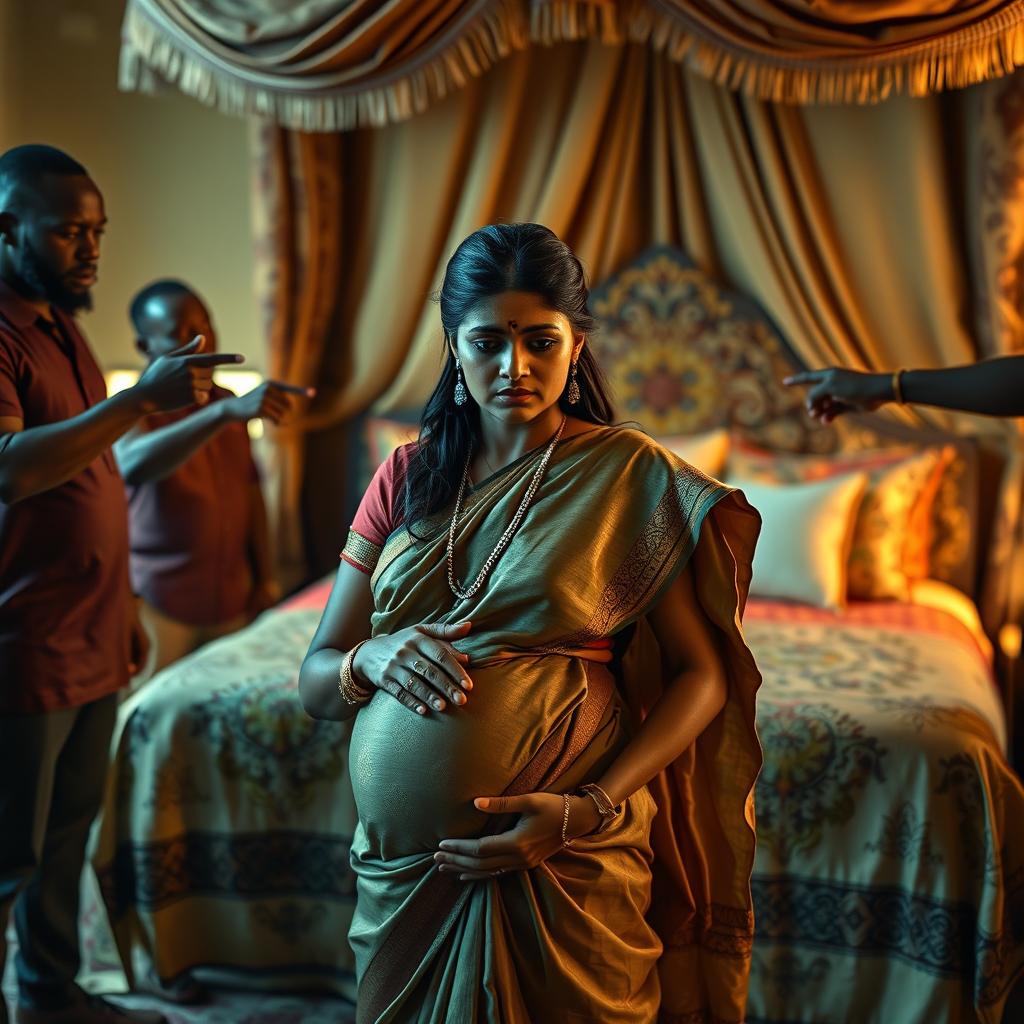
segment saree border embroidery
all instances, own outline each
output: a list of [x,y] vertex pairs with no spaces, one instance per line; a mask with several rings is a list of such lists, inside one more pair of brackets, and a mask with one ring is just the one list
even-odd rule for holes
[[[633,613],[648,595],[657,592],[677,565],[685,565],[696,546],[704,517],[711,508],[732,489],[688,466],[677,470],[642,532],[603,592],[597,608],[586,626],[547,650],[554,652],[566,652],[608,635],[613,621],[622,617],[624,607]],[[680,544],[685,547],[676,558],[670,557]]]
[[752,912],[739,908],[718,903],[714,903],[698,911],[698,919],[667,941],[666,946],[678,949],[699,945],[717,955],[744,959],[752,955],[754,931],[754,916]]
[[382,548],[371,577],[371,588],[375,588],[378,579],[388,566],[412,544],[412,538],[407,529],[402,527],[388,538]]
[[380,546],[373,543],[351,528],[340,557],[372,573],[375,569],[381,556],[382,550]]

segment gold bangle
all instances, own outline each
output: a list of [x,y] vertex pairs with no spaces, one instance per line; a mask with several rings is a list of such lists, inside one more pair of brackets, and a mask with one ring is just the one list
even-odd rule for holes
[[343,700],[348,704],[353,706],[365,704],[369,701],[372,695],[372,690],[361,686],[355,682],[352,672],[352,667],[356,653],[366,640],[358,643],[349,650],[342,662],[339,672],[339,692]]
[[905,371],[901,369],[894,372],[892,376],[892,389],[895,400],[898,404],[905,404],[902,389],[902,376]]
[[593,801],[602,820],[593,834],[599,834],[609,828],[614,820],[622,812],[622,804],[614,805],[605,791],[597,783],[589,783],[580,787],[578,792],[581,796],[585,795]]

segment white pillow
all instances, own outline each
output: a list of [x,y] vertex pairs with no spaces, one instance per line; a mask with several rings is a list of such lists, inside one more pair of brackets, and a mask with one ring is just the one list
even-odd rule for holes
[[730,485],[741,489],[751,504],[760,512],[763,524],[754,555],[751,593],[758,596],[787,599],[835,610],[844,607],[847,587],[847,563],[857,512],[868,483],[867,473],[859,472],[819,481],[793,484],[774,484],[730,479]]
[[722,475],[728,457],[730,444],[730,435],[728,429],[720,428],[710,431],[689,435],[676,435],[656,437],[657,442],[686,462],[709,476],[718,478]]

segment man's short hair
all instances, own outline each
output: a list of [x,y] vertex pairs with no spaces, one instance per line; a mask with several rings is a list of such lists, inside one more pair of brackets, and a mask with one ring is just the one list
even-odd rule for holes
[[154,281],[147,285],[138,292],[132,300],[129,307],[129,316],[137,337],[147,337],[150,327],[150,318],[146,310],[147,305],[154,299],[173,298],[194,295],[194,290],[180,280],[171,278],[167,278]]
[[14,193],[21,188],[31,189],[41,177],[47,175],[72,176],[89,176],[85,167],[66,153],[52,146],[39,144],[29,144],[11,148],[0,156],[0,209],[6,209]]

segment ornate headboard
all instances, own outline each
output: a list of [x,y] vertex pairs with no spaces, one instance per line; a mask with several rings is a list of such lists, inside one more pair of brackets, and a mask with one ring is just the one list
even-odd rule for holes
[[691,434],[722,427],[733,428],[766,447],[795,452],[833,452],[840,447],[835,429],[820,427],[808,418],[802,406],[802,395],[781,385],[781,379],[798,365],[779,333],[756,303],[723,289],[676,249],[662,246],[648,250],[592,291],[591,306],[601,325],[593,344],[614,391],[621,417],[637,420],[654,435]]
[[803,410],[803,391],[784,387],[781,379],[801,365],[767,315],[750,299],[731,293],[700,270],[681,252],[669,246],[649,249],[593,290],[591,305],[601,325],[592,342],[614,392],[620,419],[636,420],[653,435],[692,434],[723,427],[760,446],[788,452],[825,453],[897,446],[953,445],[958,455],[943,479],[942,518],[934,521],[933,562],[940,575],[977,599],[991,629],[998,629],[1000,614],[992,589],[1003,582],[992,580],[987,553],[1006,544],[1005,503],[1005,463],[998,453],[984,452],[974,438],[904,426],[881,414],[842,418],[827,428],[814,423]]

